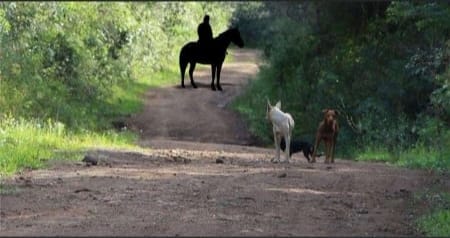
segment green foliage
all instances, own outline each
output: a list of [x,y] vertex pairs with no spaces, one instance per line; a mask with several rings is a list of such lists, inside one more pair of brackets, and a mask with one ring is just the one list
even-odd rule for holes
[[390,151],[384,147],[374,148],[367,146],[363,149],[359,149],[355,152],[354,152],[356,160],[365,161],[378,161],[387,162],[405,167],[416,168],[427,168],[439,171],[450,171],[450,160],[444,158],[450,158],[450,150],[448,146],[450,137],[447,134],[446,147],[442,148],[435,146],[425,146],[424,144],[418,143],[412,147],[407,149],[403,149],[399,148],[398,151]]
[[[47,2],[37,3],[6,2],[0,4],[1,43],[2,61],[0,65],[0,113],[8,113],[27,118],[52,118],[65,124],[70,128],[96,128],[94,121],[103,122],[105,115],[111,116],[114,111],[107,102],[114,89],[138,80],[144,75],[148,76],[160,72],[170,72],[178,62],[179,48],[188,41],[197,41],[196,27],[203,19],[204,14],[210,14],[215,35],[226,28],[234,5],[227,3],[186,2],[159,2],[137,3],[101,2]],[[153,77],[147,77],[150,82]]]
[[411,149],[400,152],[399,157],[397,164],[404,166],[415,168],[428,168],[436,170],[450,170],[450,161],[447,159],[449,154],[448,149],[444,149],[448,151],[439,150],[435,148],[426,147],[422,145],[417,145]]
[[390,152],[383,148],[375,148],[367,147],[363,150],[359,151],[356,153],[356,157],[355,159],[359,161],[374,161],[387,162],[392,161],[392,156]]
[[148,88],[172,84],[179,81],[178,62],[178,53],[184,43],[197,40],[197,27],[206,13],[211,16],[211,24],[216,35],[227,28],[235,3],[213,2],[16,2],[1,2],[0,7],[0,112],[0,174],[11,174],[25,167],[35,168],[41,166],[42,162],[50,158],[61,158],[78,156],[78,151],[95,145],[120,146],[132,143],[134,137],[124,132],[111,132],[111,120],[135,112],[142,108],[142,96]]
[[279,5],[268,2],[237,8],[235,22],[243,22],[250,26],[244,34],[253,35],[257,46],[262,47],[268,60],[268,67],[261,72],[245,94],[233,106],[246,116],[254,133],[270,143],[270,131],[266,128],[262,109],[265,105],[265,98],[282,101],[283,109],[291,113],[296,121],[294,136],[306,138],[312,142],[317,125],[322,118],[321,110],[325,108],[337,108],[340,112],[339,118],[341,129],[338,140],[337,153],[341,156],[381,160],[416,167],[439,168],[448,169],[448,136],[450,116],[449,66],[450,6],[445,2],[358,2],[344,3],[325,1],[311,2],[283,2]]
[[448,210],[444,210],[437,212],[427,216],[423,218],[419,221],[419,225],[422,230],[428,235],[426,236],[435,237],[446,237],[450,236],[450,211]]
[[8,93],[14,99],[19,101],[8,102],[8,96],[4,100],[6,105],[2,107],[2,111],[25,117],[50,118],[65,122],[70,126],[76,126],[77,122],[73,120],[73,115],[80,115],[81,119],[88,113],[82,105],[101,102],[102,98],[110,92],[110,86],[126,78],[127,68],[125,62],[126,58],[118,62],[110,52],[123,46],[115,42],[120,28],[126,31],[129,26],[126,21],[120,21],[115,29],[111,27],[114,17],[97,19],[96,11],[105,11],[105,4],[55,3],[5,3],[1,6],[6,10],[6,17],[12,29],[6,34],[2,34],[2,51],[4,55],[1,67],[2,78],[3,84],[17,89]]
[[[271,141],[271,134],[266,131],[271,131],[270,127],[270,123],[265,119],[266,115],[266,104],[267,102],[265,96],[275,94],[267,90],[272,90],[276,87],[271,87],[266,84],[273,83],[273,81],[262,79],[258,81],[258,82],[254,80],[250,81],[247,87],[247,93],[239,96],[233,101],[231,106],[241,114],[245,118],[249,121],[249,128],[250,132],[258,137],[267,144]],[[277,99],[271,99],[272,104],[275,104]],[[264,72],[268,69],[262,68],[260,72]],[[285,106],[282,101],[282,107],[284,110]]]
[[261,39],[265,37],[264,32],[265,34],[264,28],[269,25],[269,20],[267,16],[269,12],[264,6],[264,2],[244,2],[237,5],[234,13],[231,20],[231,24],[239,27],[241,34],[242,38],[246,40],[246,45],[253,47],[258,46],[258,44],[262,42]]
[[449,192],[443,192],[433,191],[436,189],[432,189],[422,194],[416,195],[414,201],[416,203],[425,204],[431,209],[428,213],[417,219],[417,223],[420,230],[425,233],[426,236],[433,237],[446,237],[450,236],[450,196]]
[[135,148],[131,145],[136,139],[136,135],[127,132],[119,133],[111,131],[107,131],[100,133],[95,133],[88,131],[82,131],[75,133],[68,130],[63,123],[51,120],[36,120],[32,121],[23,119],[15,119],[10,116],[1,117],[0,124],[0,176],[10,175],[24,168],[38,168],[43,166],[44,162],[50,159],[80,159],[84,150],[95,147],[112,148]]

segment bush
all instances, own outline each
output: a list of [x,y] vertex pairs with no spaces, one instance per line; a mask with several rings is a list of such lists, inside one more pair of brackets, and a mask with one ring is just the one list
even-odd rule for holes
[[227,28],[234,4],[230,3],[182,2],[33,2],[29,3],[17,2],[0,2],[0,174],[11,174],[25,167],[35,168],[41,166],[46,159],[72,157],[72,155],[61,155],[55,152],[59,150],[71,152],[94,146],[131,144],[129,133],[111,132],[111,120],[140,110],[142,106],[142,94],[150,87],[169,84],[179,80],[178,63],[178,55],[182,45],[189,41],[197,40],[196,28],[203,18],[204,14],[210,14],[212,26],[216,35]]
[[[302,3],[286,2],[276,5],[269,2],[256,5],[250,5],[235,16],[248,25],[265,26],[246,29],[247,33],[257,37],[255,45],[262,47],[268,60],[268,66],[260,72],[256,80],[233,106],[246,115],[254,133],[267,142],[271,142],[270,131],[264,126],[263,111],[266,96],[273,101],[282,100],[283,109],[291,113],[296,121],[294,136],[306,138],[312,142],[318,124],[322,117],[321,110],[327,108],[335,108],[341,112],[339,118],[341,129],[338,137],[337,156],[376,159],[411,166],[433,168],[448,168],[446,162],[447,146],[450,116],[449,65],[450,5],[438,2],[390,2],[383,3],[359,2],[344,4],[320,1]],[[259,11],[246,17],[241,12]],[[419,157],[412,155],[419,152]]]
[[115,110],[107,102],[114,89],[131,83],[145,76],[149,80],[154,80],[147,75],[171,71],[178,62],[179,50],[184,43],[197,40],[196,27],[202,20],[205,13],[210,14],[215,35],[226,28],[234,4],[224,3],[209,3],[151,2],[147,3],[75,2],[55,2],[35,3],[7,2],[0,4],[0,49],[2,60],[0,64],[0,114],[11,113],[17,117],[46,119],[50,118],[63,123],[68,127],[78,129],[82,128],[93,129],[104,128],[105,117],[117,116]]
[[417,222],[420,230],[424,232],[426,236],[435,237],[448,237],[450,234],[449,223],[450,225],[450,194],[446,192],[443,193],[430,190],[426,194],[414,197],[417,201],[430,207],[430,212],[429,212],[418,219]]

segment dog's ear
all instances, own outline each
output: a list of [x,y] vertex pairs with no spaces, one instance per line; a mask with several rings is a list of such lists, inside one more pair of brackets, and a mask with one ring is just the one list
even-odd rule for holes
[[267,102],[267,106],[271,108],[272,108],[270,101],[266,96]]
[[334,110],[336,115],[336,116],[340,115],[340,112],[338,110]]
[[324,113],[328,112],[329,109],[324,109],[323,108],[322,113]]
[[267,104],[266,109],[267,107],[267,112],[272,109],[273,106],[271,105],[269,100],[267,98]]
[[271,107],[270,102],[267,98],[266,113],[266,119],[269,119],[270,109],[271,111],[272,105]]
[[275,106],[276,107],[281,110],[281,101],[278,101]]

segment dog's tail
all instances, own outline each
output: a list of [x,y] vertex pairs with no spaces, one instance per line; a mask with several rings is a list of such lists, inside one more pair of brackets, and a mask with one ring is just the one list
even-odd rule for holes
[[290,114],[289,113],[285,113],[288,115],[288,122],[289,130],[292,131],[293,131],[295,124],[294,120]]

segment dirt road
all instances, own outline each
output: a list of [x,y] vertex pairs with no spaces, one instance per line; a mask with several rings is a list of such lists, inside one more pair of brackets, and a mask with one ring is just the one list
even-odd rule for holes
[[322,157],[317,164],[308,164],[301,154],[295,154],[290,164],[273,164],[268,161],[273,155],[273,149],[256,147],[254,141],[240,117],[227,108],[228,103],[238,94],[249,78],[257,73],[256,52],[249,50],[232,51],[235,63],[226,63],[222,74],[223,92],[214,92],[209,89],[210,79],[209,70],[196,71],[195,75],[199,88],[195,89],[176,86],[154,90],[146,93],[146,105],[143,112],[132,117],[128,122],[132,129],[141,132],[141,151],[117,151],[100,149],[88,153],[100,159],[98,166],[86,166],[79,162],[56,162],[47,169],[28,171],[2,182],[6,190],[1,194],[0,235],[12,236],[51,235],[156,236],[160,235],[169,236],[233,236],[296,236],[315,235],[338,236],[358,236],[419,235],[411,223],[416,214],[416,209],[411,209],[411,200],[414,193],[435,182],[434,178],[422,171],[402,169],[382,164],[355,162],[337,159],[334,165],[324,165]]

